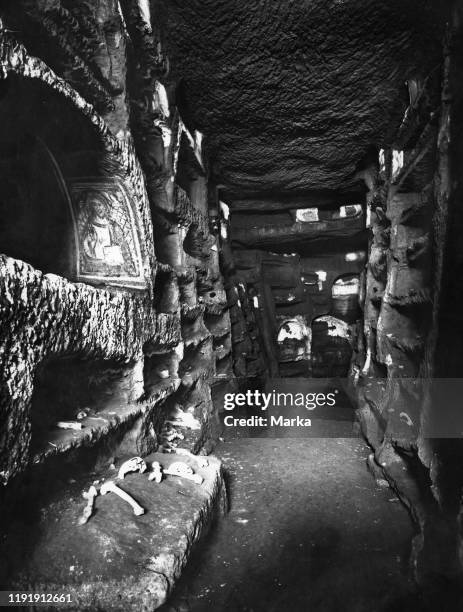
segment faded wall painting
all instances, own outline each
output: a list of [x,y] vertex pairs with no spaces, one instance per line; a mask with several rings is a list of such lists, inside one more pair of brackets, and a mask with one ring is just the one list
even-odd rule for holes
[[85,282],[104,281],[111,284],[133,287],[145,287],[138,229],[132,205],[122,182],[116,180],[88,179],[84,181],[74,182],[71,186],[71,191],[76,223],[76,279]]

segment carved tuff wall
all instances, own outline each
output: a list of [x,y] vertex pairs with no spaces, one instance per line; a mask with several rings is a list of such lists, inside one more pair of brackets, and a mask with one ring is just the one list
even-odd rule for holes
[[[461,8],[446,12],[435,2],[331,2],[314,0],[310,3],[134,0],[4,0],[0,15],[0,416],[0,516],[10,551],[19,547],[21,526],[9,530],[8,521],[21,508],[52,510],[51,497],[61,486],[103,467],[109,475],[118,456],[207,450],[217,430],[221,396],[239,382],[256,385],[271,377],[349,377],[359,402],[358,415],[362,430],[373,451],[368,462],[375,475],[388,480],[409,507],[419,527],[412,558],[415,576],[423,582],[433,574],[460,575],[463,565],[461,442],[425,436],[425,424],[439,415],[426,381],[433,377],[461,377],[461,231],[462,161]],[[177,489],[166,496],[169,513],[177,520],[193,508],[196,516],[168,572],[151,561],[152,540],[143,540],[143,550],[129,550],[132,571],[120,591],[136,588],[145,596],[150,578],[138,576],[140,553],[162,586],[159,604],[179,574],[190,546],[221,493],[220,467],[213,462],[205,500],[178,502]],[[114,575],[107,571],[104,596],[111,602]],[[75,519],[71,494],[62,503]],[[115,551],[120,543],[115,528],[111,536]],[[0,564],[0,580],[8,569]]]
[[444,38],[442,60],[425,79],[410,82],[410,104],[391,146],[380,151],[380,171],[367,196],[371,233],[368,262],[364,279],[364,334],[359,339],[359,347],[353,369],[360,405],[358,412],[363,432],[375,451],[370,458],[370,465],[375,474],[386,478],[410,508],[419,528],[419,535],[415,537],[412,560],[415,576],[429,586],[439,573],[454,577],[461,573],[461,549],[459,528],[461,481],[456,466],[461,456],[461,440],[441,438],[427,427],[430,422],[440,422],[445,408],[442,395],[436,399],[435,388],[426,381],[432,377],[443,378],[460,377],[459,352],[452,339],[458,337],[459,317],[450,314],[462,296],[454,284],[457,224],[454,228],[451,219],[457,219],[460,180],[457,169],[460,162],[461,118],[461,88],[456,79],[461,35],[461,10],[455,7]]
[[[146,455],[157,448],[169,451],[178,445],[197,452],[211,437],[217,419],[212,396],[220,396],[222,382],[232,376],[229,313],[218,258],[215,191],[209,180],[207,159],[201,153],[201,134],[187,131],[173,100],[174,83],[164,80],[170,67],[157,30],[138,2],[68,2],[64,1],[7,3],[0,22],[0,110],[5,121],[0,147],[0,171],[3,183],[0,273],[1,347],[0,399],[2,512],[6,521],[18,505],[39,494],[42,500],[59,485],[58,473],[70,477],[127,453]],[[22,483],[40,476],[41,488],[22,489]]]

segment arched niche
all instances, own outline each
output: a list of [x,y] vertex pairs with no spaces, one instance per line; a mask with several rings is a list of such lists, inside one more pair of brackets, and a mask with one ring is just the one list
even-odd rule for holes
[[2,117],[2,128],[0,136],[0,251],[10,256],[24,260],[40,270],[68,277],[73,276],[73,262],[75,258],[75,219],[65,174],[71,167],[74,174],[86,175],[92,162],[102,149],[99,137],[87,118],[83,116],[71,102],[41,81],[25,78],[12,73],[0,83],[0,113]]
[[323,315],[312,320],[311,370],[314,377],[330,378],[335,377],[346,377],[348,373],[352,354],[352,344],[353,334],[352,327],[345,321],[331,315]]
[[38,79],[29,78],[10,72],[0,86],[0,110],[4,126],[0,138],[0,252],[25,261],[45,273],[54,273],[75,280],[99,286],[109,285],[139,289],[146,289],[144,262],[144,236],[135,199],[125,183],[125,172],[116,150],[108,149],[110,138],[100,118],[92,117],[84,101],[77,105],[69,92],[65,95],[60,89]]
[[310,357],[311,331],[304,317],[299,315],[294,317],[285,319],[280,322],[276,339],[278,350],[278,357],[280,362],[295,362],[303,360],[308,360]]
[[360,314],[359,310],[360,274],[345,274],[340,276],[333,282],[331,291],[332,303],[331,315],[349,323],[353,323],[358,319]]

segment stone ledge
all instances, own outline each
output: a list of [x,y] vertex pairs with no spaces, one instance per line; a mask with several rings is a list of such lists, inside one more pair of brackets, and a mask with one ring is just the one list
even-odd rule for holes
[[136,419],[147,415],[154,407],[176,391],[181,381],[177,378],[171,378],[161,381],[152,387],[148,395],[144,401],[130,403],[125,405],[116,404],[85,418],[80,422],[83,426],[82,430],[62,429],[51,430],[48,435],[35,450],[31,462],[35,464],[40,463],[52,456],[82,447],[92,446],[108,436],[115,433],[127,424],[133,424]]
[[[155,453],[147,457],[146,461],[158,461],[165,467],[176,461],[184,461],[205,479],[202,485],[169,475],[159,484],[149,481],[147,475],[129,474],[123,481],[115,481],[145,508],[145,515],[136,517],[127,503],[112,493],[97,497],[94,514],[86,524],[80,527],[77,523],[86,503],[80,494],[94,481],[89,477],[71,485],[38,513],[40,517],[38,524],[28,526],[31,531],[30,542],[35,542],[32,549],[25,551],[26,560],[20,562],[22,566],[11,581],[10,588],[39,592],[61,592],[70,594],[74,604],[65,606],[65,610],[118,610],[126,612],[155,610],[166,600],[187,561],[193,546],[208,528],[216,514],[226,509],[226,496],[220,460],[208,456],[209,467],[199,468],[196,459],[172,454]],[[114,479],[117,473],[113,470],[97,475],[98,479]]]

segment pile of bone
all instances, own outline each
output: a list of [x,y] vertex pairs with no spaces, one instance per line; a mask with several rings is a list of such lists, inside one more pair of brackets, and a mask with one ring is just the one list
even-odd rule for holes
[[196,430],[196,431],[201,429],[200,421],[193,416],[192,407],[185,410],[177,403],[171,410],[169,415],[163,425],[161,432],[161,448],[162,452],[177,452],[177,446],[178,442],[184,440],[185,436],[177,428],[183,429]]
[[[204,479],[183,461],[176,461],[170,464],[167,468],[163,468],[159,462],[155,461],[148,465],[142,458],[137,456],[125,461],[119,468],[117,479],[122,481],[127,474],[135,472],[142,474],[147,473],[149,480],[158,483],[162,481],[164,475],[168,475],[183,478],[194,482],[200,486]],[[78,522],[79,526],[86,524],[92,515],[95,507],[95,499],[100,494],[104,496],[108,493],[112,493],[118,496],[125,501],[131,506],[135,516],[139,516],[145,513],[145,509],[137,503],[134,498],[118,486],[111,480],[103,483],[98,490],[95,484],[82,494],[87,501],[84,511]],[[191,453],[185,449],[176,449],[177,453],[192,457],[198,461],[199,467],[208,467],[208,460],[204,457],[199,457]]]

